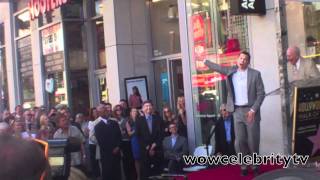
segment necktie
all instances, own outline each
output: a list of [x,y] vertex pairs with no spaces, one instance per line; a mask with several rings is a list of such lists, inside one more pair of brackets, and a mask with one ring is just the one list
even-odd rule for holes
[[147,116],[147,122],[150,134],[151,132],[152,134],[152,116]]
[[176,137],[172,137],[172,148],[173,148],[176,142]]

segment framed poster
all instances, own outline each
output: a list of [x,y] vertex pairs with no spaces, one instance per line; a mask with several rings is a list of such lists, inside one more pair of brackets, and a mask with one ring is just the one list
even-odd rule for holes
[[126,98],[128,101],[129,107],[141,108],[143,102],[149,99],[148,89],[147,82],[147,77],[145,76],[139,76],[141,77],[137,77],[125,78],[125,84]]
[[295,87],[294,96],[294,103],[293,122],[293,126],[292,147],[293,153],[297,153],[299,155],[309,155],[310,159],[319,160],[320,158],[320,86],[315,86],[313,87]]

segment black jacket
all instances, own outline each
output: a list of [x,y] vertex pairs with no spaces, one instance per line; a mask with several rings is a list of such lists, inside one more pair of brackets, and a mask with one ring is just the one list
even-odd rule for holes
[[234,144],[235,140],[234,128],[234,124],[232,114],[231,116],[231,142],[229,145],[227,142],[226,136],[226,132],[223,118],[221,117],[218,121],[215,128],[215,133],[216,149],[216,153],[220,152],[223,154],[228,155],[235,154]]

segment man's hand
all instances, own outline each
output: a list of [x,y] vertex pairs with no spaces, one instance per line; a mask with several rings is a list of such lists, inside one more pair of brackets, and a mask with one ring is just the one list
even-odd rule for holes
[[112,153],[115,155],[117,155],[119,153],[120,149],[121,148],[118,147],[114,148]]
[[247,114],[247,122],[249,123],[253,123],[254,121],[255,116],[255,112],[253,110],[249,110]]

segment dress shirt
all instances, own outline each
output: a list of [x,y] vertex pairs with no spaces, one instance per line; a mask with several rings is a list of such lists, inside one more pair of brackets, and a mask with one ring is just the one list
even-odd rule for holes
[[101,117],[101,121],[102,121],[106,124],[108,124],[108,120]]
[[225,119],[224,120],[224,124],[226,136],[226,140],[229,144],[231,141],[231,116],[230,116]]
[[299,58],[295,65],[293,66],[295,66],[298,71],[300,67],[300,61],[301,63],[300,59],[301,58]]
[[249,104],[248,103],[248,88],[247,84],[248,78],[248,69],[244,70],[246,71],[241,71],[239,70],[233,74],[232,79],[233,84],[234,88],[235,101],[235,105],[241,106]]
[[146,115],[146,118],[148,126],[150,133],[152,133],[152,116],[150,115]]
[[89,121],[88,125],[89,133],[89,144],[91,144],[96,145],[97,143],[96,139],[94,133],[95,135],[95,133],[94,129],[97,124],[101,121],[101,117],[98,117],[97,119],[93,121]]
[[177,139],[177,135],[171,135],[172,148],[173,148],[175,144]]

